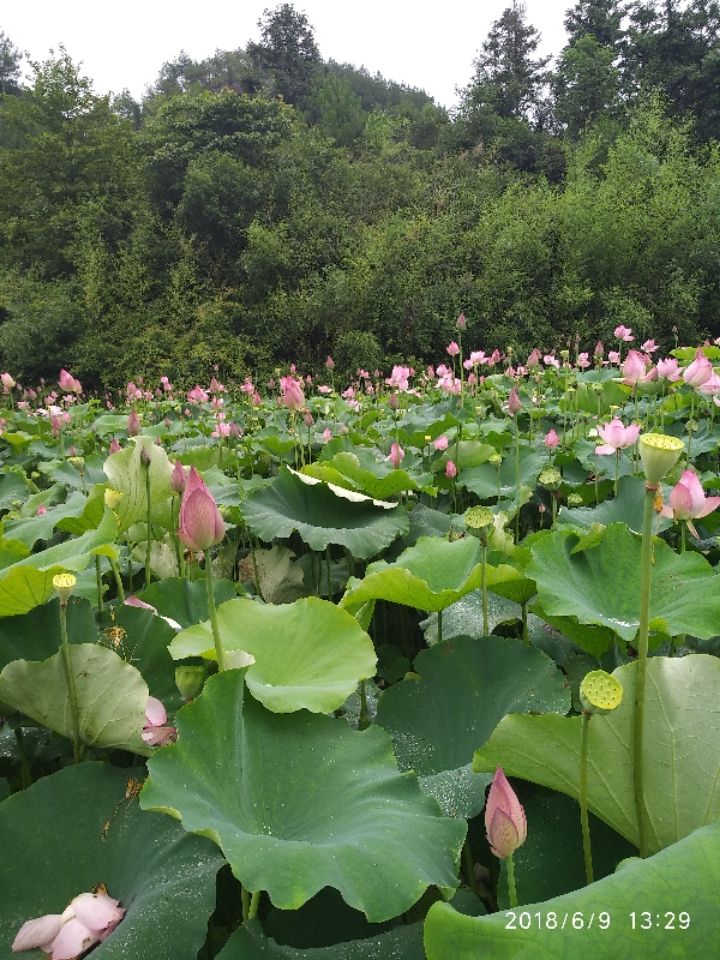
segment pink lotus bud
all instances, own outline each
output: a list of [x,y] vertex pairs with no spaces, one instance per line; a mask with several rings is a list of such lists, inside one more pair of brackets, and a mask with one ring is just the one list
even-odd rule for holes
[[447,346],[446,351],[451,357],[455,357],[460,353],[460,349],[458,344],[454,340]]
[[314,423],[314,419],[311,413],[308,411],[304,417],[304,422],[307,427],[311,427]]
[[458,471],[456,465],[453,460],[449,459],[446,464],[445,474],[448,479],[455,479],[457,475]]
[[683,372],[683,380],[689,386],[696,388],[700,387],[712,376],[713,372],[712,363],[705,356],[701,347],[698,346],[695,359]]
[[646,369],[645,362],[641,354],[637,350],[631,349],[622,365],[623,376],[625,384],[632,386],[636,385],[645,378]]
[[285,377],[281,377],[280,383],[281,389],[281,402],[289,411],[298,411],[304,406],[305,400],[301,382],[290,376]]
[[328,443],[332,438],[333,435],[331,430],[329,428],[325,428],[322,435],[323,441],[324,443]]
[[511,416],[515,416],[522,408],[522,403],[516,389],[514,387],[510,392],[507,404],[508,411]]
[[113,438],[110,443],[109,448],[109,454],[111,455],[119,452],[122,448],[119,442],[116,438]]
[[168,377],[163,375],[160,379],[160,383],[164,392],[170,392],[173,390],[173,386]]
[[229,426],[229,436],[230,436],[236,439],[242,437],[242,431],[238,424],[232,421]]
[[525,842],[527,835],[527,824],[524,810],[508,781],[502,768],[497,768],[488,796],[485,809],[485,822],[487,838],[493,854],[503,860],[513,854],[515,850]]
[[388,399],[388,403],[391,410],[398,410],[399,401],[397,393],[392,393]]
[[209,391],[212,393],[218,393],[225,392],[226,389],[224,384],[220,383],[214,376],[211,379],[209,386]]
[[527,358],[526,365],[530,370],[538,366],[542,357],[541,352],[538,348],[534,348]]
[[475,372],[470,373],[467,379],[468,386],[472,387],[476,386],[478,381]]
[[467,320],[463,312],[461,312],[456,321],[456,328],[461,331],[465,331],[467,328]]
[[67,370],[61,368],[58,381],[60,388],[64,391],[78,394],[82,392],[82,386],[78,380],[73,377]]
[[611,350],[608,353],[608,360],[611,364],[615,364],[619,363],[620,357],[620,352]]
[[588,353],[587,352],[583,352],[578,354],[576,362],[578,368],[583,369],[587,369],[591,364]]
[[207,488],[195,467],[191,467],[180,508],[178,535],[185,546],[195,552],[203,551],[220,542],[225,534],[225,528],[214,498]]
[[559,444],[559,437],[557,433],[554,429],[551,429],[546,435],[544,439],[544,443],[547,449],[551,451],[556,449]]
[[128,417],[127,426],[127,432],[128,436],[137,436],[140,432],[140,419],[136,411],[132,410]]
[[40,504],[37,508],[36,512],[36,516],[42,516],[46,514],[47,514],[47,508],[44,504]]
[[331,355],[328,356],[325,362],[325,366],[327,370],[332,371],[335,367],[335,363]]
[[595,346],[593,353],[595,360],[604,358],[604,346],[602,341],[598,341]]
[[438,451],[443,452],[448,449],[449,441],[447,436],[443,434],[436,438],[433,444],[434,448]]
[[405,456],[405,452],[398,442],[394,442],[391,446],[391,451],[389,455],[386,459],[390,461],[395,469],[399,468],[400,465]]
[[2,385],[4,393],[7,393],[15,387],[16,382],[11,375],[7,372],[3,372],[0,376],[0,382]]

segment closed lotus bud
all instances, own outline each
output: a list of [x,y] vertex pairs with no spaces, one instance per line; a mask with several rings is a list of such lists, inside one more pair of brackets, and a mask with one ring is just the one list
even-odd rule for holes
[[507,859],[527,838],[527,824],[524,810],[506,777],[502,768],[498,767],[489,792],[485,809],[485,819],[486,833],[493,854],[501,859]]
[[176,461],[174,467],[171,477],[171,486],[174,492],[182,494],[184,492],[187,481],[186,471],[180,461]]
[[186,665],[175,668],[175,682],[178,690],[185,700],[189,701],[196,698],[202,691],[206,676],[204,667],[200,665]]
[[119,442],[116,438],[113,438],[109,446],[109,454],[111,455],[119,452],[122,448]]
[[136,411],[132,410],[128,418],[127,425],[127,430],[128,436],[137,436],[140,431],[140,419]]
[[522,408],[522,403],[516,389],[514,387],[510,392],[507,404],[507,409],[511,416],[515,416]]
[[225,534],[225,527],[215,501],[196,469],[192,466],[180,507],[178,535],[185,546],[194,552],[204,551],[221,541]]

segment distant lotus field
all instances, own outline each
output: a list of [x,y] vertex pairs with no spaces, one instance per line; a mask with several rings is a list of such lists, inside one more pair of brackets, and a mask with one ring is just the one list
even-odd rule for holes
[[475,350],[463,316],[435,367],[362,370],[341,381],[331,357],[313,377],[291,366],[267,381],[173,385],[171,370],[157,382],[132,382],[117,394],[91,394],[68,369],[42,384],[20,384],[11,370],[0,375],[0,956],[150,960],[491,960],[708,957],[720,939],[720,374],[720,347],[714,343],[662,351],[621,325],[612,344],[556,353]]

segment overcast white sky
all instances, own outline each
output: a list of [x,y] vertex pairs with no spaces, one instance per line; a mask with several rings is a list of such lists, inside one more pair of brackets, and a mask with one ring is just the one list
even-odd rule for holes
[[[163,62],[174,59],[182,48],[195,60],[211,55],[216,49],[234,49],[260,37],[257,22],[265,9],[280,5],[276,0],[236,0],[232,2],[173,0],[123,0],[118,4],[92,0],[1,0],[0,29],[34,60],[46,59],[49,49],[64,44],[72,59],[83,64],[83,72],[93,80],[98,94],[128,88],[138,98],[155,79]],[[467,84],[472,74],[472,63],[491,25],[511,0],[443,0],[439,3],[415,0],[297,0],[294,8],[307,14],[323,58],[365,66],[372,72],[380,71],[386,78],[423,88],[441,103],[451,107],[455,101],[455,88]],[[557,54],[566,41],[562,17],[575,0],[526,0],[527,20],[542,32],[542,54]]]

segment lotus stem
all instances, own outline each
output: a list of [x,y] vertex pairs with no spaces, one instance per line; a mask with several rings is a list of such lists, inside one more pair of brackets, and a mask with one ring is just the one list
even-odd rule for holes
[[207,586],[207,601],[210,618],[216,657],[219,673],[225,670],[225,662],[218,622],[214,594],[214,589],[211,557],[209,551],[206,551],[205,558],[206,588]]
[[102,577],[100,556],[96,554],[95,559],[97,593],[97,600],[98,612],[102,613],[103,609],[103,592]]
[[359,692],[360,708],[358,724],[359,730],[363,730],[370,726],[370,721],[368,711],[367,695],[366,686],[366,682],[364,679],[359,682]]
[[71,717],[74,762],[78,763],[81,758],[81,749],[79,715],[79,711],[74,671],[72,665],[68,638],[66,614],[67,610],[67,601],[61,600],[59,613],[60,621],[61,650],[68,689],[68,695]]
[[633,742],[633,756],[635,795],[638,823],[640,856],[644,858],[648,855],[645,809],[643,741],[644,735],[646,671],[647,665],[649,624],[649,611],[652,565],[652,530],[654,515],[654,499],[659,486],[657,482],[646,481],[642,536],[640,617],[637,647],[637,664]]
[[121,603],[125,603],[125,594],[121,576],[117,561],[111,556],[109,559],[110,564],[116,583],[118,597]]
[[145,465],[145,487],[147,503],[147,513],[146,517],[147,529],[147,536],[145,560],[145,569],[144,573],[145,581],[145,589],[149,587],[151,578],[150,569],[151,548],[152,544],[151,511],[150,480],[150,466],[149,463]]
[[483,632],[483,636],[489,636],[489,618],[488,603],[487,572],[486,568],[487,560],[487,545],[483,541],[482,548],[481,590],[482,600]]
[[509,901],[510,907],[514,908],[518,906],[518,902],[516,886],[514,862],[514,857],[512,853],[507,856],[506,860]]
[[518,419],[519,413],[514,416],[515,424],[515,481],[517,508],[515,519],[515,541],[519,544],[519,529],[520,511],[521,507],[520,502],[520,478],[519,455],[519,438],[520,440]]
[[437,642],[438,644],[442,643],[443,637],[443,611],[439,610],[437,614]]
[[258,909],[261,892],[259,890],[252,893],[249,906],[247,919],[249,920],[254,918],[256,916]]
[[528,626],[528,619],[527,602],[523,602],[521,605],[522,629],[522,641],[526,646],[530,645]]
[[584,711],[582,715],[579,782],[579,801],[586,882],[588,885],[594,883],[594,877],[587,801],[588,755],[589,726],[591,715],[589,711]]

